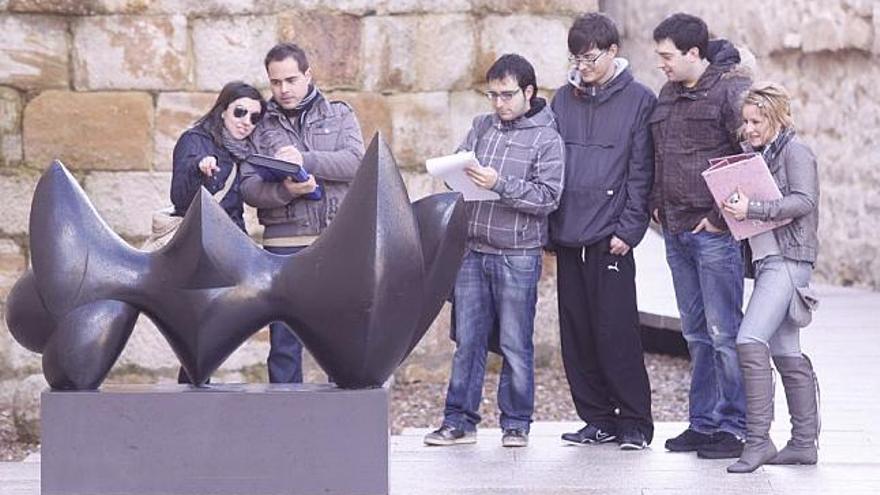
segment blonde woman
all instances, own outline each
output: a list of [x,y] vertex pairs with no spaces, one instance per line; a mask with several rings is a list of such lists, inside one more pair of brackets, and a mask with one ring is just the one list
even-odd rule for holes
[[[819,190],[816,159],[812,151],[796,136],[791,115],[789,94],[780,85],[772,83],[755,83],[748,92],[742,106],[744,150],[761,153],[782,194],[782,199],[765,201],[750,198],[738,188],[738,198],[730,198],[722,207],[739,221],[792,219],[790,223],[749,239],[755,273],[755,287],[737,337],[737,352],[744,379],[747,405],[747,441],[740,459],[726,469],[732,473],[752,472],[763,464],[816,464],[819,423],[815,375],[810,361],[801,351],[799,334],[800,328],[788,318],[789,307],[797,287],[808,285],[817,253],[818,196]],[[773,379],[770,364],[771,356],[782,379],[792,423],[792,437],[779,453],[768,435],[773,413]]]

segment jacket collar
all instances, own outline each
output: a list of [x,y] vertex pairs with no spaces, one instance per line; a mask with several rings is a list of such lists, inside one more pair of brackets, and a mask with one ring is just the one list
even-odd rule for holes
[[704,93],[713,87],[728,73],[735,69],[741,60],[738,49],[729,41],[724,39],[716,39],[709,42],[707,53],[707,59],[710,63],[693,88],[686,88],[682,83],[675,83],[676,92],[680,96],[691,98],[695,98],[700,94]]
[[[767,145],[760,152],[765,161],[771,170],[775,170],[776,166],[775,164],[778,157],[789,142],[795,138],[796,134],[795,130],[791,128],[787,128],[782,131]],[[747,141],[740,144],[742,149],[747,152],[755,152],[755,150]]]
[[[309,123],[315,120],[319,116],[326,116],[331,114],[332,110],[328,101],[320,90],[316,89],[317,94],[314,103],[304,116],[303,122]],[[267,104],[266,116],[273,118],[282,122],[288,121],[287,117],[280,105],[274,99],[270,99]]]
[[630,70],[628,60],[619,57],[614,59],[615,72],[611,79],[603,85],[599,86],[589,85],[583,84],[579,71],[575,67],[568,73],[568,82],[573,87],[573,91],[576,96],[584,98],[594,98],[601,102],[605,101],[615,93],[621,90],[634,79]]
[[504,128],[511,129],[525,129],[539,127],[555,127],[555,120],[552,111],[544,98],[539,97],[535,99],[535,104],[532,111],[512,121],[507,122],[500,119],[496,113],[492,113],[492,122],[493,126],[500,129]]

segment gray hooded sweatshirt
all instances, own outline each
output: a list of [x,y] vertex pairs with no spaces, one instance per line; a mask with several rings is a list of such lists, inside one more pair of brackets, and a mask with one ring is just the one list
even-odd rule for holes
[[556,129],[554,116],[543,98],[537,98],[532,110],[525,115],[507,123],[494,114],[480,115],[474,119],[472,127],[458,151],[472,150],[481,165],[493,167],[500,174],[493,190],[500,195],[500,200],[467,202],[470,217],[468,247],[475,251],[491,254],[539,254],[548,240],[547,216],[557,208],[563,185],[564,169],[563,143]]

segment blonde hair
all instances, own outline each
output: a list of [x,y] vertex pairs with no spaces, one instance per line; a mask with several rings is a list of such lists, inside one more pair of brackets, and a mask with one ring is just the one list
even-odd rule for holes
[[753,105],[757,107],[762,116],[768,119],[774,127],[777,132],[794,126],[793,119],[791,113],[791,97],[784,87],[774,82],[755,82],[747,92],[742,105]]

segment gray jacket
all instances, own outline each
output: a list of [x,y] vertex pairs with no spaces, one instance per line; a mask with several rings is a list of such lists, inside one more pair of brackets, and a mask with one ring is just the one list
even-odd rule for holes
[[510,122],[504,122],[494,113],[477,116],[459,151],[473,150],[480,164],[493,167],[500,175],[493,189],[501,198],[495,201],[477,201],[467,203],[470,217],[468,247],[476,251],[491,254],[538,254],[548,241],[547,216],[557,208],[562,191],[564,172],[564,148],[562,140],[556,130],[554,117],[545,100],[539,98],[534,108],[527,115]]
[[294,145],[302,154],[304,168],[325,188],[322,200],[314,201],[292,196],[281,183],[265,182],[251,165],[244,163],[241,168],[241,191],[245,202],[257,208],[259,221],[265,226],[264,239],[282,240],[290,237],[319,235],[331,222],[344,198],[364,155],[364,145],[359,123],[351,107],[343,102],[326,100],[321,94],[300,121],[291,121],[274,101],[270,101],[265,115],[250,138],[259,154],[273,156],[283,146]]
[[648,119],[657,101],[651,90],[634,80],[625,60],[616,58],[617,74],[602,87],[583,88],[576,77],[567,85],[558,89],[551,103],[566,147],[565,188],[559,209],[550,216],[550,233],[553,244],[570,247],[588,246],[614,234],[633,248],[642,240],[649,222],[648,201],[653,181],[654,166],[653,145]]
[[[766,201],[750,200],[747,215],[748,219],[771,220],[793,219],[791,223],[776,228],[773,232],[784,257],[796,260],[815,263],[818,249],[818,215],[819,187],[816,156],[795,134],[792,129],[778,136],[775,148],[767,150],[764,157],[773,176],[783,196],[781,199]],[[753,150],[744,144],[746,151]]]

